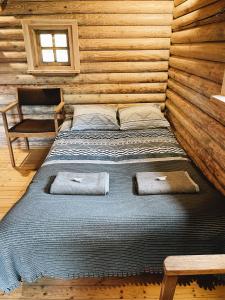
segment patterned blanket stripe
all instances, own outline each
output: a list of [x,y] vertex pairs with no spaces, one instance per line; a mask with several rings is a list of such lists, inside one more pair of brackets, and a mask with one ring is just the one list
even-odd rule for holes
[[169,128],[155,128],[157,129],[141,130],[117,131],[64,131],[60,132],[53,145],[52,150],[48,156],[46,162],[47,163],[58,160],[87,160],[110,161],[120,161],[132,159],[137,159],[161,157],[186,157],[185,153],[176,140],[173,134]]

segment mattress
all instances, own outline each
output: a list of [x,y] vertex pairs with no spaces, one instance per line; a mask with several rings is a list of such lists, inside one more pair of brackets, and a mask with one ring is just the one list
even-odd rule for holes
[[[66,129],[61,131],[56,139],[46,160],[35,176],[24,196],[10,211],[0,223],[0,288],[7,293],[17,287],[21,281],[32,282],[43,276],[59,278],[95,277],[136,275],[143,273],[160,274],[163,270],[163,261],[167,255],[210,254],[225,253],[225,199],[206,179],[188,158],[169,128],[154,129],[133,131],[89,131],[77,132]],[[157,195],[137,196],[135,185],[135,173],[142,171],[174,171],[183,170],[187,171],[200,187],[200,194]],[[110,193],[105,196],[89,196],[53,195],[49,194],[50,185],[59,171],[92,172],[110,172]]]

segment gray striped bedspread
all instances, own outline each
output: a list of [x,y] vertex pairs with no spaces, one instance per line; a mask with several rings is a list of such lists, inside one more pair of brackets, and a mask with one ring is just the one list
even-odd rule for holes
[[[0,223],[0,288],[7,293],[17,287],[21,281],[31,282],[43,276],[58,278],[68,278],[110,276],[125,276],[146,273],[162,273],[163,258],[170,255],[225,253],[225,204],[224,197],[216,191],[192,163],[187,159],[184,151],[180,147],[169,129],[148,130],[148,131],[128,132],[82,132],[62,131],[57,138],[45,162],[35,176],[27,191],[20,201],[13,207]],[[200,193],[192,195],[184,194],[171,195],[137,196],[134,177],[137,171],[172,171],[186,170],[200,187]],[[77,196],[53,195],[49,194],[49,186],[59,171],[92,172],[110,172],[110,190],[108,196]]]
[[166,159],[176,157],[186,157],[186,154],[177,142],[173,134],[169,128],[155,128],[157,129],[141,130],[119,131],[72,131],[66,130],[59,133],[47,158],[45,164],[60,162],[66,162],[70,163],[83,161],[96,163],[96,161],[108,163],[125,162],[135,160],[135,162],[142,160]]

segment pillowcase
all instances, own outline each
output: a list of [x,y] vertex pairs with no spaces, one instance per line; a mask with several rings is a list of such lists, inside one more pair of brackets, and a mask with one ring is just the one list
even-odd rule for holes
[[73,122],[71,130],[119,130],[119,125],[117,119],[117,109],[114,107],[103,105],[75,105],[74,108]]
[[169,127],[170,125],[168,121],[166,119],[161,111],[161,107],[160,104],[154,103],[155,104],[151,103],[152,104],[144,104],[136,105],[119,109],[120,129],[123,130],[128,130],[145,129],[152,128],[165,127]]
[[65,119],[60,128],[60,132],[63,131],[70,131],[71,130],[72,122],[72,118],[69,118],[69,117]]

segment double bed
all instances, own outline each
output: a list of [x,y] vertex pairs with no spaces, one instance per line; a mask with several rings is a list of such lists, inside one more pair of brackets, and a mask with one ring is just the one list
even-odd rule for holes
[[[147,273],[159,274],[163,272],[163,261],[167,255],[214,254],[225,253],[225,199],[206,179],[188,158],[185,152],[177,142],[170,128],[160,128],[141,130],[113,131],[70,131],[71,123],[69,119],[63,125],[44,163],[33,179],[25,194],[2,220],[0,224],[0,289],[7,293],[17,287],[21,281],[31,282],[41,277],[72,278],[84,277],[125,276]],[[200,192],[195,194],[153,195],[139,196],[136,191],[135,178],[136,172],[147,171],[179,171],[186,170],[200,187]],[[78,172],[108,172],[110,176],[110,188],[108,196],[51,195],[49,192],[51,184],[59,171]]]

